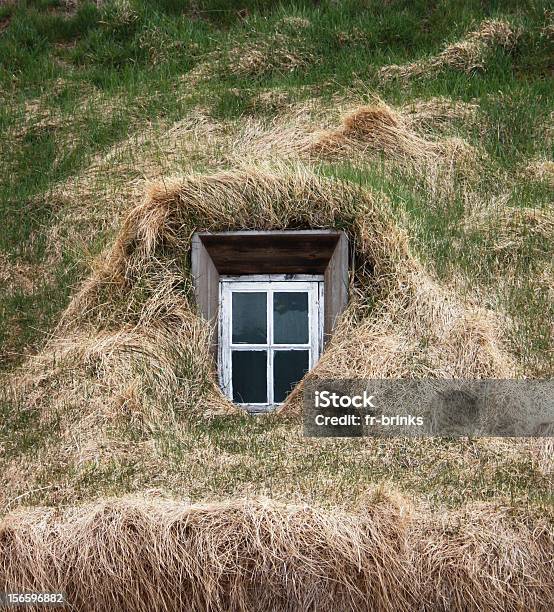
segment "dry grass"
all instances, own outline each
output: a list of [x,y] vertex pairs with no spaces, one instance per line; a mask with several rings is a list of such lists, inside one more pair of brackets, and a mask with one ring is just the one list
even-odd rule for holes
[[416,100],[404,105],[401,110],[404,120],[408,126],[415,130],[432,131],[439,129],[444,129],[448,130],[454,122],[463,122],[466,126],[474,123],[478,117],[479,111],[479,104],[472,102],[465,102],[458,100],[453,100],[442,96],[440,97],[434,97],[427,100]]
[[[46,285],[54,281],[51,267],[46,262],[42,264],[31,264],[20,260],[12,261],[0,251],[0,293],[4,299],[19,300],[29,298],[38,292]],[[3,340],[0,346],[0,365],[7,363],[12,359],[19,356],[21,349],[17,336],[23,332],[22,326],[24,325],[19,311],[3,319]]]
[[239,76],[248,77],[261,76],[275,71],[282,72],[292,72],[312,64],[316,60],[309,51],[300,49],[295,50],[291,49],[289,38],[280,33],[276,33],[272,37],[252,43],[246,43],[231,49],[228,55],[228,63],[231,73]]
[[533,449],[539,469],[548,477],[551,479],[554,477],[554,438],[552,435],[552,431],[548,432],[542,432],[546,434],[549,433],[549,437],[538,438],[534,440]]
[[41,265],[33,265],[21,261],[13,262],[8,259],[4,253],[0,253],[0,286],[7,295],[11,295],[15,292],[21,292],[27,294],[31,294],[38,284],[43,282],[51,280],[48,267]]
[[489,249],[500,255],[514,256],[530,238],[546,246],[554,241],[554,211],[550,208],[539,209],[529,208],[518,208],[506,206],[494,207],[487,207],[480,211],[475,211],[465,219],[464,230],[478,231],[488,236],[487,244]]
[[[262,106],[279,107],[283,112],[271,119],[245,117],[237,121],[213,121],[206,109],[198,109],[177,123],[152,125],[116,145],[106,154],[97,157],[83,173],[55,187],[51,197],[63,211],[63,226],[86,236],[99,226],[115,234],[121,222],[121,213],[142,200],[143,180],[159,180],[175,174],[189,173],[199,167],[214,171],[236,166],[238,158],[248,165],[265,165],[269,159],[278,164],[285,160],[310,163],[331,157],[336,160],[344,160],[354,165],[365,166],[375,158],[384,156],[393,172],[401,165],[405,170],[420,175],[427,169],[426,179],[431,187],[451,184],[454,170],[474,174],[476,159],[482,156],[458,138],[440,140],[425,133],[435,129],[440,130],[466,112],[473,112],[471,105],[462,111],[463,105],[442,100],[432,100],[396,110],[376,98],[372,107],[359,107],[359,100],[334,100],[328,106],[315,99],[292,104],[284,92],[267,92],[256,97],[251,104]],[[347,130],[347,138],[343,133],[343,128],[334,128],[342,115],[363,120],[369,108],[373,109],[376,120],[363,131]],[[54,251],[59,240],[54,227],[48,250]],[[334,141],[331,148],[324,146],[328,140]],[[391,121],[398,126],[394,129],[390,127]]]
[[[317,157],[343,158],[355,161],[358,156],[380,155],[401,165],[435,183],[437,172],[447,175],[441,180],[451,183],[451,171],[473,174],[477,166],[478,154],[469,144],[458,138],[453,138],[438,140],[427,137],[414,129],[419,120],[424,123],[423,115],[431,113],[429,108],[406,114],[394,109],[377,99],[375,104],[356,108],[344,116],[340,127],[316,133],[307,149],[310,154]],[[441,114],[449,113],[442,108]]]
[[252,110],[266,112],[278,113],[290,108],[292,99],[289,91],[285,89],[268,89],[270,90],[262,91],[253,97],[249,105]]
[[295,36],[298,30],[303,30],[310,26],[309,21],[301,18],[284,18],[277,26],[276,31],[264,38],[259,37],[244,41],[226,51],[218,50],[205,55],[202,60],[183,78],[185,82],[193,86],[217,77],[220,74],[227,72],[240,77],[259,78],[275,73],[290,73],[304,69],[316,63],[317,59],[305,44],[301,43],[300,39]]
[[554,161],[546,160],[538,160],[529,163],[525,169],[525,174],[535,180],[541,181],[546,183],[550,186],[554,188]]
[[[398,377],[417,374],[442,377],[508,376],[516,371],[500,341],[500,326],[490,314],[463,303],[455,294],[437,285],[410,254],[405,236],[391,222],[383,204],[378,206],[370,194],[345,183],[318,178],[306,169],[271,171],[258,168],[171,180],[151,185],[146,198],[130,213],[112,247],[102,256],[94,272],[72,300],[53,339],[31,369],[55,376],[64,363],[70,363],[75,376],[80,377],[76,363],[83,363],[81,374],[87,374],[89,360],[101,362],[95,370],[102,381],[100,388],[111,396],[116,395],[129,375],[128,370],[133,364],[138,371],[151,369],[148,362],[157,363],[163,375],[156,378],[156,394],[183,396],[178,386],[185,385],[188,410],[210,401],[221,404],[209,351],[209,330],[190,301],[191,289],[190,270],[186,264],[192,233],[199,230],[262,229],[337,227],[346,229],[355,250],[356,269],[351,292],[359,297],[353,300],[339,333],[322,358],[320,367],[325,376],[346,374],[379,377]],[[185,372],[178,376],[174,372],[178,362],[188,364]],[[111,403],[103,392],[102,402]],[[377,302],[371,310],[366,304]],[[391,338],[399,341],[391,347]]]
[[[388,201],[382,193],[371,193],[340,181],[320,178],[300,160],[327,158],[310,150],[321,131],[317,125],[335,125],[343,107],[328,109],[312,100],[293,107],[276,120],[243,119],[239,122],[215,122],[199,111],[171,126],[152,126],[95,160],[89,169],[53,190],[60,212],[58,222],[52,226],[48,252],[61,258],[62,245],[73,249],[98,227],[114,236],[111,246],[93,263],[91,273],[73,299],[58,329],[39,357],[27,363],[16,393],[22,406],[42,413],[44,422],[61,422],[61,449],[46,447],[33,459],[8,464],[7,480],[20,492],[42,484],[34,475],[39,462],[56,470],[57,460],[81,473],[93,461],[102,468],[125,463],[140,456],[144,483],[162,471],[163,461],[148,435],[166,426],[175,430],[184,414],[208,415],[235,410],[216,387],[214,363],[208,351],[211,330],[195,312],[188,259],[191,234],[196,230],[311,228],[336,227],[347,230],[357,263],[351,279],[351,303],[334,338],[312,376],[357,376],[514,377],[520,370],[502,343],[507,325],[502,318],[461,298],[457,290],[441,285],[415,260],[399,222],[391,218]],[[352,112],[344,127],[330,131],[348,133],[348,145],[338,149],[339,159],[367,165],[377,154],[386,156],[393,167],[404,159],[407,171],[428,158],[428,171],[441,166],[441,142],[426,134],[436,116],[437,127],[448,123],[448,116],[474,112],[473,107],[453,110],[446,100],[438,100],[395,110],[378,100],[369,110],[369,122],[365,107]],[[48,497],[66,502],[81,497],[83,485],[68,483]],[[244,169],[198,174],[190,171],[195,164],[218,169],[239,159],[252,160]],[[143,438],[140,443],[118,444],[122,431],[129,428]],[[299,411],[299,387],[284,411],[294,416]],[[215,449],[205,460],[214,466],[222,452]],[[155,179],[144,197],[143,178]],[[182,170],[189,176],[173,179],[162,178]],[[285,158],[298,165],[286,166],[274,160]],[[122,213],[131,204],[134,208],[126,220]],[[482,204],[477,196],[474,209]]]
[[[255,118],[215,122],[203,108],[172,125],[151,125],[94,160],[88,169],[52,190],[58,213],[48,235],[49,259],[61,259],[63,249],[82,248],[93,232],[113,237],[74,297],[43,352],[1,383],[14,399],[9,405],[20,447],[9,437],[0,441],[0,513],[23,504],[50,504],[61,509],[18,510],[0,521],[0,589],[65,590],[78,609],[114,610],[186,609],[241,610],[357,609],[396,610],[547,610],[554,598],[552,578],[553,530],[532,515],[543,510],[552,473],[552,445],[549,440],[463,440],[451,444],[436,440],[308,440],[302,437],[299,416],[301,384],[268,426],[225,417],[223,431],[208,426],[214,414],[237,412],[219,390],[209,349],[212,331],[195,310],[189,261],[191,235],[196,230],[340,228],[348,233],[354,257],[350,283],[351,302],[311,378],[365,377],[510,378],[522,373],[503,342],[510,322],[461,296],[455,288],[440,283],[414,256],[398,217],[393,219],[386,196],[315,175],[311,165],[336,161],[364,168],[383,158],[386,172],[422,178],[427,190],[450,189],[456,177],[474,177],[481,154],[459,138],[446,138],[455,122],[474,122],[478,105],[437,98],[394,108],[375,97],[367,106],[350,99],[294,104],[284,90],[257,95],[252,106],[281,113],[270,120]],[[285,19],[269,39],[245,42],[225,54],[216,51],[182,80],[183,90],[224,70],[249,78],[302,70],[316,61],[308,48],[291,42],[296,30],[311,27],[307,19]],[[381,70],[382,79],[421,77],[448,68],[465,72],[485,68],[489,51],[497,46],[512,50],[519,33],[506,22],[488,21],[432,59]],[[491,248],[501,255],[516,251],[529,237],[552,242],[553,222],[546,210],[481,209],[483,196],[476,194],[469,210],[468,227],[491,234]],[[79,126],[65,126],[41,98],[29,105],[17,139],[39,129],[64,138]],[[188,504],[155,497],[89,502],[90,498],[159,486],[213,503]],[[172,51],[155,28],[141,33],[139,45],[161,64]],[[369,486],[388,479],[420,499],[413,509],[399,497],[366,495]],[[0,261],[0,283],[27,288],[32,272]],[[123,25],[137,19],[130,2],[119,2],[112,17]],[[550,182],[549,161],[528,167],[529,176]],[[104,101],[91,95],[86,103],[102,110]],[[497,506],[465,503],[494,497]],[[552,267],[544,266],[544,285],[551,283]],[[144,178],[152,181],[143,196]],[[262,493],[282,501],[259,499]]]
[[499,47],[509,51],[513,49],[517,43],[520,32],[506,21],[496,20],[487,20],[482,22],[476,30],[470,32],[461,40],[445,47],[438,55],[407,64],[386,66],[380,69],[379,74],[383,81],[394,79],[405,79],[431,76],[445,69],[450,69],[468,73],[477,70],[485,70],[486,55],[492,48]]
[[537,610],[548,609],[553,596],[553,586],[551,568],[554,541],[551,524],[522,517],[515,520],[510,516],[510,510],[482,505],[469,505],[462,510],[442,517],[429,525],[422,520],[418,527],[419,544],[417,548],[421,556],[416,563],[417,578],[414,584],[419,584],[424,593],[433,603],[428,609],[475,610]]
[[310,20],[304,17],[290,16],[285,16],[277,23],[277,28],[287,31],[292,32],[304,30],[311,26]]
[[549,40],[554,40],[554,11],[550,10],[545,10],[544,17],[544,25],[541,29],[541,36],[542,36]]
[[[338,227],[347,231],[354,253],[355,268],[351,278],[351,302],[333,338],[310,377],[366,377],[509,378],[517,375],[517,365],[503,345],[504,323],[496,315],[463,300],[453,289],[440,285],[411,254],[406,236],[391,219],[386,200],[345,182],[320,178],[305,167],[263,169],[259,167],[179,178],[151,184],[145,197],[129,214],[114,241],[95,264],[91,274],[73,298],[53,336],[42,352],[12,378],[17,402],[23,409],[38,411],[46,429],[56,424],[60,432],[54,449],[47,446],[35,458],[29,457],[28,469],[13,468],[30,482],[38,464],[64,464],[79,472],[81,463],[97,455],[101,464],[128,460],[129,450],[115,443],[130,428],[146,445],[142,452],[135,448],[135,462],[150,456],[151,468],[142,468],[146,478],[159,472],[160,458],[148,445],[149,434],[168,428],[176,431],[184,415],[196,415],[205,418],[217,413],[235,413],[236,407],[223,397],[217,384],[213,359],[209,351],[211,327],[196,313],[188,258],[193,231]],[[301,384],[282,408],[281,414],[299,414]],[[28,486],[22,480],[15,488],[25,490]]]
[[554,534],[542,520],[513,517],[504,509],[483,505],[438,517],[410,509],[402,499],[377,492],[356,514],[276,503],[266,499],[247,499],[210,504],[189,504],[152,497],[111,500],[79,508],[21,511],[0,522],[0,587],[4,590],[64,591],[77,610],[143,610],[160,609],[261,610],[376,610],[389,611],[446,609],[472,611],[548,610],[554,595],[551,573]]
[[[513,378],[518,370],[499,340],[504,323],[491,312],[464,303],[453,291],[440,286],[421,269],[415,266],[397,272],[395,286],[380,304],[376,305],[370,315],[361,320],[355,313],[356,305],[351,306],[343,318],[328,348],[314,369],[306,376],[310,379],[428,378]],[[301,410],[301,385],[280,410],[283,414],[299,414]]]
[[71,144],[72,146],[79,141],[80,132],[86,124],[85,115],[92,113],[103,115],[113,114],[120,105],[124,104],[124,100],[117,97],[107,95],[100,90],[89,85],[84,85],[79,89],[80,99],[76,104],[73,112],[70,116],[52,105],[52,100],[69,88],[75,88],[75,84],[59,76],[46,92],[33,99],[25,101],[22,112],[20,121],[12,126],[9,131],[9,137],[20,140],[31,135],[35,136],[42,133],[49,133],[53,135],[58,135],[65,145]]

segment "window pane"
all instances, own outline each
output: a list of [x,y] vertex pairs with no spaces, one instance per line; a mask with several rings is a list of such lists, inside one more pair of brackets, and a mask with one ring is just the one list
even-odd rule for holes
[[251,351],[246,350],[244,351],[232,351],[232,371],[233,401],[239,403],[267,403],[267,351],[263,350]]
[[257,343],[265,344],[267,341],[267,294],[264,292],[232,292],[232,343]]
[[273,305],[274,327],[274,342],[280,344],[307,344],[309,340],[308,315],[308,292],[275,292]]
[[274,402],[283,402],[296,383],[300,380],[307,371],[309,366],[309,351],[305,350],[292,350],[288,351],[282,350],[274,351]]

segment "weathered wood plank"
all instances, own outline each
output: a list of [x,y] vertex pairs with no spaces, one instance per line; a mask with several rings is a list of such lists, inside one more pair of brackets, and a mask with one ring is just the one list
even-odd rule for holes
[[325,271],[324,288],[324,344],[329,340],[336,323],[338,317],[346,307],[348,299],[348,241],[345,234],[341,233],[338,241]]
[[219,273],[212,260],[208,252],[197,234],[195,234],[192,239],[191,263],[196,301],[200,312],[214,327],[212,342],[212,351],[215,357],[217,357],[217,353],[219,294]]
[[339,239],[339,232],[319,232],[311,233],[281,232],[273,234],[272,232],[246,232],[242,233],[214,234],[200,234],[200,239],[210,254],[215,265],[220,274],[240,275],[245,274],[291,274],[295,273],[314,274],[323,273]]

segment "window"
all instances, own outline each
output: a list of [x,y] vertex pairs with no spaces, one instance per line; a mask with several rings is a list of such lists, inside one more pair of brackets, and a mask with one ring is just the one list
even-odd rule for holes
[[233,402],[246,407],[252,411],[261,411],[282,403],[296,384],[317,361],[321,352],[323,327],[323,276],[292,276],[274,277],[250,276],[230,279],[220,278],[219,372],[222,389]]
[[334,229],[309,230],[197,232],[192,237],[191,263],[197,308],[200,314],[213,325],[212,354],[217,363],[220,386],[229,399],[253,412],[260,412],[282,403],[296,382],[317,362],[325,344],[330,338],[337,319],[346,306],[348,294],[348,239],[344,232]]

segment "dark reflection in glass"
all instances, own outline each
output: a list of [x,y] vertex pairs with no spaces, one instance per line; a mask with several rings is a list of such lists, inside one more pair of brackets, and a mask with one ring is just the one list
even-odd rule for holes
[[232,343],[266,344],[267,340],[267,294],[264,292],[232,292]]
[[304,375],[307,371],[309,366],[309,351],[305,350],[279,350],[274,352],[274,362],[273,366],[274,374],[274,401],[277,403],[283,402],[294,386]]
[[308,315],[308,292],[275,292],[273,297],[274,337],[274,342],[278,344],[307,344],[309,340]]
[[233,401],[237,403],[267,403],[267,351],[263,350],[250,351],[246,350],[244,351],[232,351],[232,371]]

